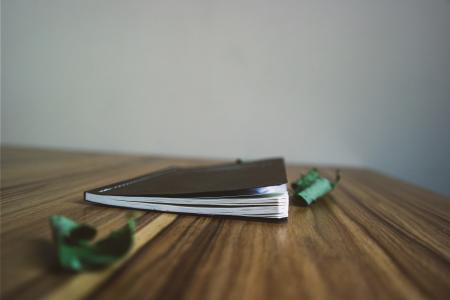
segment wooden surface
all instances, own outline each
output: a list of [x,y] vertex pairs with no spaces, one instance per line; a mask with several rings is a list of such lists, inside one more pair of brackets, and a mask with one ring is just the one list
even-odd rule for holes
[[[280,223],[139,211],[137,239],[132,251],[123,261],[102,272],[73,274],[62,271],[57,266],[47,218],[53,214],[61,214],[99,227],[102,235],[123,225],[131,210],[90,204],[83,200],[83,191],[171,165],[202,165],[214,163],[210,161],[134,156],[95,154],[7,148],[2,150],[1,175],[1,299],[75,299],[79,298],[98,299],[450,299],[450,199],[367,170],[343,169],[341,183],[333,193],[310,207],[302,207],[291,201],[288,221]],[[288,176],[291,181],[307,168],[288,166]],[[325,174],[332,176],[331,169],[321,168]]]

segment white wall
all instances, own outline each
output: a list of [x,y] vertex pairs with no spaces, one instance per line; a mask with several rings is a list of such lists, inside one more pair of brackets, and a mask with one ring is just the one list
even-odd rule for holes
[[213,157],[246,158],[281,155],[294,162],[342,164],[370,167],[450,195],[450,2],[446,0],[316,0],[226,1],[204,0],[112,1],[2,0],[2,143],[68,148]]

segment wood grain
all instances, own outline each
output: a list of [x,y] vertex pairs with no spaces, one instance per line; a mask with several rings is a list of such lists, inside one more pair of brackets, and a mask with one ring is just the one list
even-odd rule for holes
[[135,236],[135,241],[132,248],[125,258],[106,269],[99,272],[86,272],[73,277],[61,286],[50,292],[46,297],[48,299],[55,299],[53,300],[64,299],[68,295],[76,299],[80,299],[86,296],[94,289],[105,281],[140,249],[143,245],[156,236],[160,232],[175,220],[176,216],[175,214],[160,214],[149,224],[144,227],[140,230],[138,230]]
[[[138,240],[129,256],[111,268],[100,272],[79,274],[64,272],[57,267],[54,250],[50,241],[49,215],[60,214],[99,227],[101,236],[121,226],[132,210],[90,204],[83,201],[83,191],[171,165],[204,165],[216,162],[205,160],[56,151],[32,149],[3,148],[1,155],[1,299],[142,299],[410,299],[450,299],[450,199],[368,170],[343,168],[341,184],[333,193],[309,207],[303,207],[291,200],[288,222],[261,222],[252,220],[188,215],[162,214],[155,212],[139,211],[137,235]],[[308,167],[288,166],[288,177],[292,180]],[[333,169],[325,168],[319,169],[331,177]]]

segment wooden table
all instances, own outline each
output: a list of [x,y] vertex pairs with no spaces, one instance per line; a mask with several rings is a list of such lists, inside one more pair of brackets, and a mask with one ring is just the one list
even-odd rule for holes
[[[55,253],[51,240],[48,216],[59,213],[81,222],[98,226],[102,235],[124,224],[131,210],[90,204],[83,200],[83,191],[171,165],[207,165],[215,161],[158,157],[54,151],[31,149],[3,148],[1,169],[1,299],[74,299],[78,298],[107,299],[383,299],[450,299],[450,199],[372,171],[361,169],[343,169],[341,183],[334,192],[309,207],[301,207],[291,201],[288,221],[280,223],[139,211],[138,226],[134,248],[128,256],[112,267],[100,272],[73,274],[60,270],[56,264]],[[296,178],[306,167],[288,166],[289,180]],[[332,169],[321,168],[325,174],[332,176]]]

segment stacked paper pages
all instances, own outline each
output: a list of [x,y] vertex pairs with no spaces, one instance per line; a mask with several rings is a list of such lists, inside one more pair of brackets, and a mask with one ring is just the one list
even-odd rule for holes
[[190,168],[174,167],[147,174],[86,192],[85,199],[92,202],[109,205],[141,209],[180,213],[235,216],[282,219],[288,217],[288,208],[289,200],[285,168],[283,159],[277,158],[247,162]]

